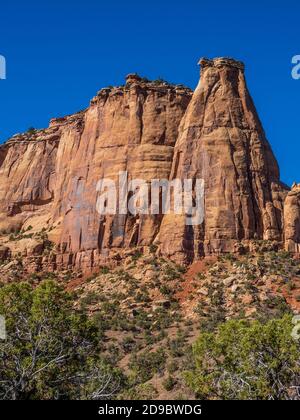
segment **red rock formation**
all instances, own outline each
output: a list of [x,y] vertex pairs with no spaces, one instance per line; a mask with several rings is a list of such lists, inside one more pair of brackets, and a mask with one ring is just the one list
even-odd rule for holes
[[[52,268],[74,266],[88,269],[101,263],[117,250],[157,243],[162,254],[179,262],[190,262],[204,255],[235,251],[252,239],[283,240],[283,202],[288,190],[280,183],[278,166],[265,135],[246,86],[243,63],[228,59],[202,60],[201,61],[201,80],[194,94],[186,87],[170,85],[162,81],[150,82],[134,74],[129,75],[124,87],[101,89],[86,110],[69,117],[51,120],[50,128],[15,136],[0,148],[0,233],[33,227],[33,233],[47,228],[48,238],[56,244],[56,253],[39,258],[38,264],[51,264]],[[137,217],[121,215],[100,217],[96,210],[97,195],[96,186],[99,180],[105,178],[116,180],[120,171],[128,171],[128,179],[141,178],[148,182],[152,179],[201,178],[205,180],[205,221],[200,227],[185,226],[185,216],[170,215],[142,216]],[[22,242],[12,244],[6,239],[1,241],[7,255],[22,252]],[[29,245],[26,237],[26,256],[37,255],[38,244]],[[299,243],[298,234],[287,233],[285,237]],[[286,221],[294,226],[298,233],[298,223]]]
[[133,217],[118,215],[112,217],[100,218],[96,210],[96,186],[99,179],[108,178],[116,181],[120,171],[127,171],[129,179],[142,178],[148,181],[155,177],[168,178],[170,173],[174,145],[177,137],[179,124],[189,102],[191,94],[189,90],[162,84],[148,83],[136,76],[128,77],[126,87],[102,90],[92,101],[91,105],[85,113],[81,131],[77,133],[65,130],[61,138],[57,158],[56,175],[57,181],[54,194],[53,211],[53,221],[62,218],[61,243],[60,251],[64,256],[64,263],[72,257],[72,263],[82,266],[87,266],[108,254],[110,249],[140,245],[150,245],[158,231],[160,224],[160,217],[140,217],[139,222]]
[[101,218],[96,210],[97,193],[96,186],[99,180],[105,178],[116,180],[120,171],[128,171],[128,179],[142,178],[147,181],[156,178],[169,178],[172,162],[174,145],[178,134],[178,127],[192,95],[190,90],[181,86],[174,86],[160,81],[150,82],[135,75],[129,75],[125,87],[102,89],[92,101],[89,108],[83,112],[66,118],[52,120],[50,128],[44,131],[16,137],[1,147],[0,176],[0,211],[2,215],[0,230],[17,229],[25,224],[35,226],[42,221],[45,227],[56,226],[49,236],[59,247],[55,265],[73,265],[88,268],[97,263],[107,255],[111,249],[139,245],[150,245],[157,234],[160,226],[161,216],[135,218],[128,216],[120,216]]
[[198,227],[186,226],[184,216],[169,215],[164,218],[159,237],[163,254],[181,261],[191,261],[203,255],[234,251],[237,242],[253,239],[282,240],[282,215],[285,187],[280,183],[278,166],[264,132],[247,88],[244,76],[244,64],[228,59],[219,59],[211,60],[201,59],[201,79],[180,126],[178,139],[175,148],[171,178],[202,178],[205,183],[205,223]]
[[21,229],[26,220],[34,216],[45,216],[50,214],[51,203],[53,199],[53,192],[55,175],[56,157],[60,135],[59,130],[50,128],[46,130],[35,131],[17,135],[0,147],[0,231],[8,232]]
[[285,249],[293,253],[300,254],[300,185],[294,184],[291,191],[288,194],[285,201],[284,210],[285,241]]

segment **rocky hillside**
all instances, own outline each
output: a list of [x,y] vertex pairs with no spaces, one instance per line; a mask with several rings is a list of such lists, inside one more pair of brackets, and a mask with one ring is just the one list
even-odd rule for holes
[[[243,253],[251,250],[252,239],[276,241],[280,247],[297,254],[299,250],[299,188],[296,184],[291,191],[280,182],[278,165],[267,140],[246,85],[243,64],[231,59],[219,58],[213,60],[201,59],[201,78],[195,93],[181,85],[171,85],[161,80],[150,81],[133,74],[128,76],[124,86],[102,89],[92,101],[87,109],[71,116],[52,120],[49,128],[16,135],[0,147],[0,260],[5,261],[21,256],[27,259],[27,269],[33,271],[51,271],[75,268],[84,272],[92,271],[101,265],[118,261],[130,248],[156,246],[158,256],[166,257],[180,264],[192,263],[202,257],[229,253]],[[184,216],[174,215],[121,215],[100,217],[96,210],[97,195],[96,186],[99,180],[105,178],[116,180],[120,171],[127,171],[129,179],[141,178],[148,182],[152,179],[205,179],[205,198],[204,223],[195,227],[186,226]]]
[[26,263],[20,258],[8,264],[0,266],[0,278],[10,272],[11,281],[21,278],[26,279],[35,288],[45,279],[55,280],[70,292],[75,294],[74,309],[78,312],[84,311],[95,321],[98,329],[101,333],[102,357],[112,366],[120,368],[127,378],[127,385],[117,397],[123,399],[194,399],[195,395],[185,382],[184,371],[193,370],[195,362],[192,355],[192,345],[202,332],[212,332],[227,320],[258,320],[263,324],[272,319],[278,319],[287,314],[300,314],[300,267],[299,260],[293,258],[286,251],[278,251],[276,242],[260,241],[253,241],[252,248],[255,252],[241,256],[231,254],[209,257],[193,264],[187,269],[168,260],[157,256],[155,247],[151,247],[147,252],[143,253],[138,249],[125,251],[122,260],[118,262],[118,266],[105,266],[92,276],[79,276],[71,271],[62,271],[54,273],[26,273]]

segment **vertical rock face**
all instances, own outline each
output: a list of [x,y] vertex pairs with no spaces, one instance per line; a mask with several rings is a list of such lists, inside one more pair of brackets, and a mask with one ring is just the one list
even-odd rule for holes
[[294,184],[291,191],[288,194],[285,201],[284,210],[284,224],[285,232],[284,230],[285,242],[285,249],[290,252],[300,254],[300,185]]
[[103,90],[92,100],[91,105],[84,115],[80,132],[64,130],[58,150],[56,171],[57,183],[54,194],[53,213],[53,221],[62,218],[62,227],[60,241],[60,250],[67,260],[71,257],[76,265],[85,266],[108,254],[110,249],[142,245],[150,245],[158,232],[161,220],[160,216],[154,217],[138,217],[121,215],[100,217],[96,210],[97,193],[96,189],[98,181],[102,179],[112,179],[118,184],[118,172],[128,172],[128,180],[139,178],[149,181],[154,178],[169,178],[172,162],[174,145],[178,134],[178,127],[191,97],[191,93],[187,88],[175,87],[160,82],[150,83],[134,75],[129,75],[125,87]]
[[201,79],[180,126],[178,139],[176,143],[171,177],[182,179],[204,179],[205,195],[204,223],[200,226],[186,226],[184,216],[169,215],[164,218],[159,237],[162,252],[172,258],[182,261],[186,260],[190,261],[202,255],[207,254],[234,251],[236,242],[253,239],[282,240],[282,214],[285,189],[279,180],[279,169],[263,130],[247,88],[244,76],[244,64],[228,59],[219,59],[211,60],[201,59]]
[[[87,109],[71,116],[52,120],[49,128],[17,135],[0,147],[0,245],[5,256],[17,252],[3,236],[13,230],[25,229],[32,226],[36,232],[46,229],[50,240],[56,244],[56,252],[50,257],[54,268],[75,266],[86,270],[98,265],[112,254],[112,250],[126,249],[137,246],[158,245],[161,254],[178,262],[190,262],[204,255],[233,252],[242,244],[246,246],[253,239],[285,241],[287,249],[297,253],[300,242],[300,207],[298,189],[288,194],[288,189],[280,183],[278,166],[265,135],[246,85],[243,64],[230,59],[201,59],[201,79],[194,93],[181,85],[175,86],[161,81],[151,82],[133,74],[128,76],[125,86],[100,90]],[[98,181],[105,178],[117,181],[120,172],[126,172],[129,180],[141,178],[148,183],[153,179],[204,179],[204,222],[198,226],[186,226],[186,215],[126,215],[100,216],[96,210]],[[35,255],[39,247],[35,242]],[[283,205],[286,196],[285,211]]]
[[96,187],[99,180],[107,178],[116,181],[120,172],[127,172],[129,180],[141,178],[147,182],[154,178],[169,179],[172,163],[174,146],[178,135],[178,128],[193,92],[181,85],[175,86],[162,81],[151,82],[133,74],[128,76],[125,87],[102,89],[92,101],[88,109],[69,117],[52,120],[49,129],[15,137],[0,148],[0,211],[2,223],[0,230],[18,229],[24,226],[41,224],[45,227],[52,227],[50,237],[57,245],[58,254],[56,258],[56,264],[65,266],[72,265],[89,268],[96,264],[114,248],[126,248],[138,245],[150,245],[159,231],[161,216],[142,216],[138,217],[121,215],[100,217],[96,209],[97,195]]
[[0,147],[0,232],[7,232],[20,229],[26,221],[28,219],[34,216],[40,216],[43,220],[43,224],[50,215],[50,208],[54,193],[56,157],[60,135],[58,129],[49,129],[15,136],[4,145]]

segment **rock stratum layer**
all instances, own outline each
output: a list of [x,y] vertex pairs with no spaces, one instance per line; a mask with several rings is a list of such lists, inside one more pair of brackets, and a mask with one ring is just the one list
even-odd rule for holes
[[[234,60],[221,58],[213,60],[201,59],[201,78],[195,93],[181,85],[174,86],[162,81],[151,82],[136,75],[128,75],[125,86],[100,90],[87,109],[71,116],[52,120],[49,128],[16,135],[0,147],[0,224],[2,255],[18,254],[33,257],[36,265],[46,264],[48,268],[73,267],[89,270],[133,247],[157,245],[159,253],[180,263],[188,263],[206,255],[238,251],[251,246],[251,240],[269,240],[284,244],[289,251],[298,252],[300,241],[299,227],[300,219],[299,191],[290,190],[280,182],[278,165],[267,140],[246,85],[243,64]],[[153,179],[202,178],[205,184],[205,219],[199,227],[185,226],[185,215],[130,215],[100,216],[96,210],[97,195],[96,188],[99,179],[108,178],[117,181],[120,171],[127,171],[129,180],[141,178],[149,182]],[[55,247],[45,254],[45,241],[40,245],[35,237],[46,237],[38,232],[47,232],[47,240],[54,243]],[[22,235],[20,241],[12,240],[10,233],[30,231],[31,235]]]

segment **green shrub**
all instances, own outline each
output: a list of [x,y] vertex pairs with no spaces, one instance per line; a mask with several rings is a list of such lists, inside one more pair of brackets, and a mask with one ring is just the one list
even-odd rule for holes
[[300,352],[299,341],[295,341],[291,335],[293,326],[289,315],[277,320],[272,320],[265,324],[255,321],[251,322],[232,320],[226,322],[218,327],[217,331],[212,333],[203,333],[193,347],[193,351],[195,362],[195,368],[186,373],[185,377],[188,385],[193,389],[197,397],[202,399],[221,399],[264,400],[277,399],[282,400],[299,399],[296,391],[299,384],[300,366]]
[[172,376],[168,376],[163,382],[163,387],[164,385],[165,390],[170,391],[173,389],[176,383],[176,381]]
[[143,383],[147,381],[153,377],[157,373],[162,372],[166,362],[164,350],[160,349],[155,352],[150,352],[146,351],[137,355],[132,355],[129,366],[133,372],[137,383]]
[[0,340],[0,399],[20,400],[31,399],[105,399],[104,394],[113,395],[121,383],[122,375],[111,367],[107,366],[100,356],[102,340],[97,325],[82,312],[75,312],[73,306],[73,297],[51,280],[42,282],[35,288],[26,283],[16,283],[2,287],[0,291],[0,312],[6,318],[7,340]]

